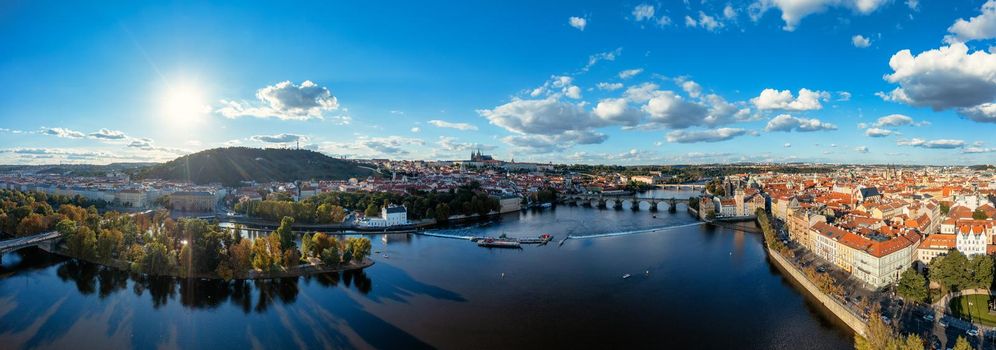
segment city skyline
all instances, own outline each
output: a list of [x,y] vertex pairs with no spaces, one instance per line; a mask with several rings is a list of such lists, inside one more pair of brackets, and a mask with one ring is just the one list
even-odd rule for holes
[[996,2],[762,0],[743,2],[510,3],[456,6],[448,4],[211,4],[207,3],[125,4],[113,9],[73,4],[13,3],[0,10],[0,31],[7,40],[0,56],[0,78],[6,83],[0,98],[0,164],[162,161],[204,149],[227,146],[272,147],[298,146],[349,158],[463,159],[477,149],[501,159],[563,163],[674,164],[752,161],[853,163],[982,164],[996,161],[996,144],[990,139],[996,127],[996,53],[989,53],[996,31]]

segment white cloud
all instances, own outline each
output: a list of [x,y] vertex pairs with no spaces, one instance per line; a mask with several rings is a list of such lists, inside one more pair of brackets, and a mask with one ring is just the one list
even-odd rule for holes
[[409,130],[413,133],[417,133],[421,131],[422,130],[418,127],[413,127]]
[[654,6],[646,4],[640,4],[635,7],[632,12],[635,21],[641,21],[653,19],[655,14],[655,10]]
[[455,137],[440,136],[438,141],[436,143],[440,148],[442,150],[448,153],[456,153],[474,150],[490,151],[496,149],[496,146],[482,144],[478,143],[460,142]]
[[583,31],[585,28],[587,24],[587,20],[585,18],[579,17],[573,17],[573,16],[569,18],[569,25],[581,31]]
[[840,91],[837,93],[838,95],[837,101],[844,102],[849,101],[853,95],[849,92],[845,91]]
[[786,143],[782,146],[785,148],[791,148],[792,144],[790,143]]
[[838,129],[835,125],[821,121],[815,118],[810,119],[793,117],[787,114],[782,114],[777,116],[768,122],[765,128],[765,131],[774,132],[778,131],[783,132],[797,131],[802,132],[823,131],[834,130]]
[[645,102],[649,100],[653,97],[653,93],[660,87],[656,84],[647,82],[639,85],[629,87],[624,93],[623,96],[628,99],[634,102],[639,103]]
[[896,132],[891,130],[874,127],[870,128],[865,131],[866,136],[873,137],[884,137],[889,136],[894,134],[898,134]]
[[701,85],[700,85],[694,81],[690,80],[683,79],[679,79],[678,82],[682,88],[689,96],[697,98],[701,95],[702,89]]
[[759,110],[782,110],[797,111],[818,110],[822,108],[821,101],[826,101],[830,99],[830,94],[825,91],[815,91],[803,88],[799,90],[798,98],[795,98],[790,90],[784,90],[780,91],[775,89],[767,88],[762,91],[758,97],[751,99],[751,101]]
[[543,85],[532,90],[528,93],[531,97],[548,96],[558,97],[562,95],[574,99],[581,99],[581,89],[573,84],[573,77],[566,75],[554,75],[547,81]]
[[733,138],[747,134],[747,130],[736,128],[720,128],[711,130],[695,131],[677,130],[667,133],[667,141],[673,143],[687,143],[710,142],[717,142],[729,140]]
[[622,49],[621,47],[612,51],[597,53],[593,55],[589,56],[588,63],[580,70],[583,72],[589,71],[591,67],[602,61],[614,61],[617,57],[621,55]]
[[968,47],[962,43],[955,43],[937,49],[929,50],[913,56],[909,50],[902,50],[893,55],[889,63],[894,72],[883,77],[886,81],[900,85],[889,93],[881,93],[878,95],[888,100],[902,102],[915,106],[928,106],[935,110],[941,110],[951,108],[970,108],[992,102],[996,97],[996,55],[983,51],[968,52]]
[[917,11],[919,8],[919,1],[917,0],[906,0],[905,3],[908,7],[910,9],[914,11]]
[[643,69],[627,69],[629,70],[625,70],[618,73],[618,77],[622,79],[627,79],[637,75],[643,72]]
[[596,84],[597,89],[608,91],[612,91],[620,89],[624,87],[625,86],[621,83],[616,83],[600,82]]
[[583,104],[567,103],[552,96],[544,99],[529,100],[517,99],[491,109],[477,110],[478,114],[488,119],[490,123],[517,134],[503,138],[504,142],[522,148],[527,148],[537,152],[548,152],[565,149],[577,144],[590,144],[604,142],[607,136],[592,129],[607,125],[609,122],[584,109]]
[[972,120],[979,122],[996,123],[996,104],[992,103],[984,103],[973,107],[959,109],[959,112],[966,117]]
[[309,139],[306,137],[301,135],[282,133],[281,134],[271,135],[255,135],[250,137],[249,139],[257,142],[270,143],[288,143],[302,141],[306,141]]
[[864,146],[859,146],[855,148],[855,150],[856,152],[864,154],[864,153],[868,153],[869,151],[868,147]]
[[788,31],[792,31],[796,29],[803,18],[809,15],[822,12],[832,7],[841,7],[848,8],[860,14],[869,14],[892,0],[759,0],[749,6],[748,10],[752,19],[756,21],[760,19],[769,9],[776,8],[782,12],[781,18],[785,23],[784,30]]
[[434,126],[441,128],[446,128],[455,129],[463,131],[479,130],[476,126],[466,123],[457,123],[449,122],[441,120],[431,120],[427,122]]
[[872,41],[868,38],[861,35],[854,35],[852,38],[852,43],[855,47],[862,48],[866,48],[870,46]]
[[119,131],[106,129],[103,128],[98,131],[90,134],[89,133],[89,137],[96,139],[105,140],[122,140],[128,138],[123,132]]
[[996,152],[996,148],[990,148],[973,146],[971,147],[967,147],[962,150],[962,153],[971,154]]
[[948,149],[961,148],[965,146],[964,140],[946,139],[926,140],[918,138],[914,138],[909,140],[901,140],[897,141],[897,145],[934,149]]
[[699,11],[699,16],[697,21],[689,16],[685,16],[685,22],[686,26],[691,27],[700,27],[709,31],[715,31],[723,27],[725,25],[723,23],[716,20],[715,17],[706,14],[702,11]]
[[[337,109],[339,105],[337,99],[328,88],[320,86],[307,80],[299,85],[286,81],[259,89],[256,94],[257,101],[255,104],[243,101],[221,100],[222,107],[216,111],[226,118],[235,118],[247,116],[261,118],[276,118],[284,120],[296,120],[323,119],[325,112]],[[345,121],[339,117],[340,122]]]
[[726,19],[729,20],[735,19],[737,15],[737,11],[729,4],[728,4],[724,7],[723,12],[723,14]]
[[77,139],[85,137],[85,133],[64,128],[43,128],[41,133],[48,135],[56,136],[62,138],[68,138]]
[[981,14],[968,20],[960,19],[956,20],[948,29],[949,35],[945,37],[945,41],[950,43],[957,42],[964,42],[974,40],[987,39],[996,38],[996,0],[989,0],[984,3],[981,8]]
[[610,122],[627,126],[634,126],[638,124],[642,116],[639,111],[629,108],[628,100],[624,98],[611,98],[599,101],[593,111],[595,115],[602,119]]

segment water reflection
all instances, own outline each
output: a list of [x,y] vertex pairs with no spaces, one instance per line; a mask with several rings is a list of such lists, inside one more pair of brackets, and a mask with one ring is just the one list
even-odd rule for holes
[[13,262],[0,268],[0,275],[10,276],[23,274],[31,271],[42,270],[55,266],[56,275],[61,281],[72,284],[80,295],[96,295],[102,300],[129,288],[138,297],[148,294],[153,308],[158,309],[178,300],[181,306],[194,309],[213,309],[228,303],[238,306],[245,313],[255,312],[264,313],[273,303],[290,304],[295,302],[299,291],[298,284],[300,279],[325,287],[337,287],[341,283],[347,288],[351,287],[365,295],[372,291],[373,282],[364,270],[328,273],[296,278],[285,278],[261,280],[239,280],[229,281],[202,279],[185,279],[144,275],[126,272],[100,265],[74,259],[56,258],[41,251],[26,250],[8,255]]

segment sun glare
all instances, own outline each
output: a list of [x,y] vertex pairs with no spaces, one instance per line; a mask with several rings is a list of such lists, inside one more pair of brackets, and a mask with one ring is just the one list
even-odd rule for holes
[[210,112],[210,106],[205,102],[205,98],[203,92],[198,86],[190,84],[173,85],[168,88],[163,97],[162,104],[162,109],[164,116],[169,122],[178,123],[189,123],[198,121],[200,117]]

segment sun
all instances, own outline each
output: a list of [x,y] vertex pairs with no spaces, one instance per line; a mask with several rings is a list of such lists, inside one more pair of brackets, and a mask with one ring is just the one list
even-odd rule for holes
[[190,123],[199,121],[202,116],[210,112],[211,108],[205,101],[204,93],[200,87],[194,84],[176,84],[168,87],[164,93],[161,100],[163,116],[170,122],[177,123]]

